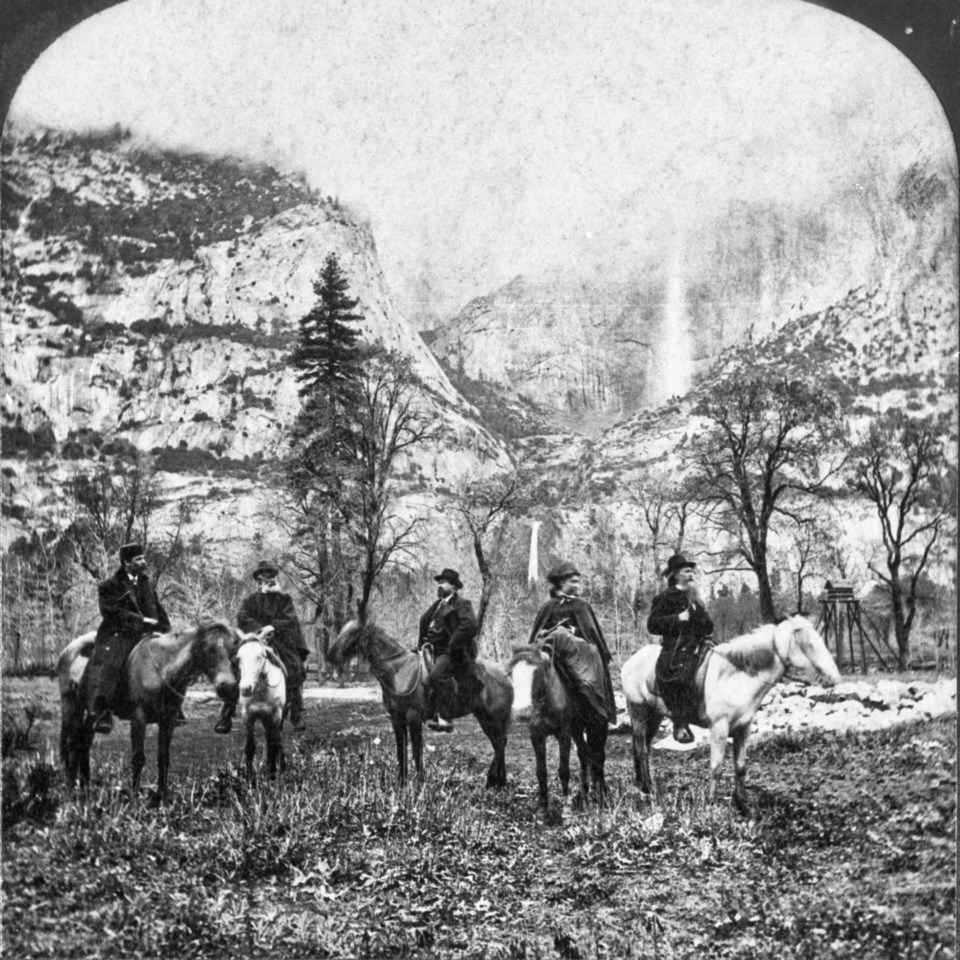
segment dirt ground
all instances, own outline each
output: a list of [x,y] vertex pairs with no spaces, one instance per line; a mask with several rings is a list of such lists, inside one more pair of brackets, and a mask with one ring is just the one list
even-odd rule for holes
[[[212,732],[219,706],[211,695],[195,690],[186,707],[190,723],[175,733],[171,777],[174,798],[169,811],[138,819],[129,855],[105,857],[102,839],[81,843],[81,834],[115,838],[130,815],[112,805],[95,824],[76,806],[62,806],[54,819],[24,819],[4,830],[4,952],[17,958],[109,956],[383,956],[493,958],[677,957],[764,958],[954,958],[955,944],[956,718],[867,733],[811,731],[764,740],[751,751],[747,784],[760,816],[749,822],[705,801],[707,749],[655,752],[660,802],[642,801],[633,783],[630,738],[620,734],[609,739],[607,773],[612,801],[608,810],[579,812],[555,797],[546,815],[536,808],[533,754],[522,725],[511,731],[507,754],[508,789],[496,794],[482,788],[491,748],[473,718],[458,721],[454,735],[426,735],[427,782],[421,792],[396,791],[392,731],[374,689],[348,687],[308,701],[305,732],[285,734],[292,765],[274,811],[284,824],[283,842],[267,836],[264,859],[210,868],[225,855],[211,837],[251,826],[234,798],[243,738],[238,725],[229,737]],[[34,713],[26,758],[56,763],[58,710],[53,680],[5,680],[2,705],[9,724]],[[94,778],[113,795],[120,787],[109,780],[128,773],[128,723],[94,747]],[[129,860],[143,848],[157,850],[163,874]],[[155,733],[150,732],[145,784],[155,780]],[[555,744],[550,746],[551,788],[557,794]],[[733,781],[729,758],[721,788],[728,795]],[[83,946],[107,937],[113,952]],[[44,876],[55,862],[62,879]],[[68,931],[61,922],[65,910],[74,918]]]

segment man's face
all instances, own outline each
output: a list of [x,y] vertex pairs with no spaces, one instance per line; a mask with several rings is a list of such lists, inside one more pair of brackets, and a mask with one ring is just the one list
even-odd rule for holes
[[438,583],[438,591],[442,597],[446,598],[453,594],[455,590],[454,585],[445,580],[440,580]]
[[135,577],[145,573],[147,566],[145,556],[141,555],[123,563],[126,571],[131,577]]
[[680,570],[677,575],[677,587],[681,590],[685,590],[694,585],[696,577],[694,568],[690,567],[685,567]]
[[578,574],[574,574],[561,581],[559,588],[563,593],[572,596],[579,596],[582,592],[582,577]]
[[279,588],[278,576],[265,574],[259,576],[257,580],[261,594],[262,593],[278,592]]

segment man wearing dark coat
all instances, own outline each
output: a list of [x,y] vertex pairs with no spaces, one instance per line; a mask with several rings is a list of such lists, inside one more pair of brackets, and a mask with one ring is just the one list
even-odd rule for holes
[[582,578],[576,566],[568,562],[561,562],[546,575],[551,585],[550,598],[539,610],[530,635],[530,642],[535,643],[540,637],[560,627],[571,633],[576,641],[585,641],[596,649],[598,656],[586,657],[577,654],[576,645],[555,642],[555,661],[594,709],[610,722],[616,721],[616,707],[609,667],[612,656],[607,645],[598,620],[589,603],[581,598]]
[[418,650],[429,644],[432,648],[435,661],[429,677],[430,707],[433,715],[427,724],[430,729],[441,732],[453,731],[452,718],[482,690],[482,684],[476,672],[478,626],[472,603],[457,592],[463,587],[457,571],[446,567],[434,579],[438,586],[438,598],[421,617],[419,627]]
[[113,726],[112,707],[120,686],[127,657],[143,637],[155,633],[170,632],[170,621],[146,572],[145,550],[140,543],[129,543],[119,548],[120,567],[114,575],[98,585],[98,600],[102,618],[84,678],[87,688],[88,711],[94,718],[94,730],[98,733],[109,733]]
[[658,692],[674,715],[674,738],[681,743],[691,743],[694,737],[687,724],[696,718],[699,707],[699,697],[693,683],[702,655],[714,631],[713,622],[697,595],[695,584],[695,564],[679,553],[670,557],[662,575],[667,578],[667,588],[653,598],[647,624],[649,634],[662,636],[662,648],[657,661],[655,676]]
[[[279,566],[271,560],[261,560],[252,575],[259,588],[243,600],[237,615],[237,627],[245,633],[258,633],[265,627],[272,628],[266,639],[285,667],[290,722],[295,730],[304,730],[302,689],[306,676],[305,661],[309,654],[297,613],[291,596],[279,590]],[[236,703],[225,702],[215,732],[230,733]]]

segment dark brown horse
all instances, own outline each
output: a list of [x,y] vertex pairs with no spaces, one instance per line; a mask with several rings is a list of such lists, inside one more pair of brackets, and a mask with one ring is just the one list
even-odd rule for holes
[[559,777],[563,796],[569,796],[571,742],[576,746],[581,770],[579,800],[585,800],[589,794],[591,782],[598,800],[602,803],[605,793],[605,752],[609,722],[571,688],[554,665],[550,648],[530,645],[516,647],[509,669],[515,692],[514,715],[516,719],[528,722],[530,736],[535,755],[540,805],[548,807],[548,780],[546,756],[546,741],[549,736],[555,736],[559,745]]
[[[138,796],[141,775],[145,762],[144,742],[147,724],[158,724],[158,801],[167,799],[170,746],[180,707],[189,684],[200,675],[207,676],[221,699],[237,700],[238,687],[231,665],[231,656],[238,643],[233,629],[223,622],[208,622],[186,631],[148,637],[139,642],[126,661],[119,702],[113,705],[113,711],[119,718],[129,720],[132,752],[133,795]],[[61,726],[60,753],[69,781],[88,785],[90,776],[89,752],[94,738],[93,718],[86,709],[85,685],[82,681],[96,634],[90,633],[74,640],[63,650],[57,664],[61,699]]]
[[[423,723],[428,714],[428,670],[420,654],[409,650],[376,625],[355,620],[345,626],[327,652],[331,663],[338,666],[354,655],[365,659],[382,688],[383,700],[395,733],[400,781],[405,782],[408,773],[407,746],[409,741],[417,776],[423,778]],[[505,750],[513,697],[512,685],[503,668],[495,662],[479,659],[476,663],[483,688],[474,700],[460,703],[456,718],[472,713],[493,746],[494,756],[488,771],[487,786],[496,788],[506,785]]]

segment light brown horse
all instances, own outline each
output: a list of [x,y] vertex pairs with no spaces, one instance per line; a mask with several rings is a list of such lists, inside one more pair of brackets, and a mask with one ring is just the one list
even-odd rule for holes
[[[739,812],[750,817],[753,812],[745,790],[747,740],[753,719],[768,691],[782,679],[800,680],[832,686],[840,680],[839,671],[823,640],[811,623],[797,614],[777,624],[765,624],[749,634],[730,640],[713,648],[699,669],[695,682],[702,694],[702,705],[695,725],[709,728],[711,747],[709,800],[716,799],[728,735],[732,738],[735,779],[733,802]],[[631,718],[636,782],[646,795],[654,789],[649,760],[652,742],[664,716],[670,716],[667,706],[656,691],[655,671],[660,645],[649,645],[640,649],[629,658],[621,670],[622,686]]]
[[[418,778],[423,778],[423,724],[428,715],[428,669],[420,654],[407,649],[378,626],[354,620],[345,626],[329,649],[328,658],[336,667],[355,655],[365,659],[381,686],[383,699],[395,733],[400,781],[405,782],[408,774],[407,747],[408,741]],[[494,757],[489,767],[486,784],[494,788],[506,786],[505,750],[513,697],[513,688],[503,668],[494,662],[478,658],[476,663],[483,686],[476,698],[468,703],[461,703],[455,717],[473,714],[494,748]]]
[[[118,718],[129,720],[132,752],[133,796],[138,797],[141,775],[145,762],[144,742],[147,724],[158,724],[158,801],[167,800],[170,746],[180,707],[189,684],[202,674],[209,679],[221,699],[237,700],[238,687],[231,665],[231,656],[237,645],[237,635],[229,625],[221,622],[205,622],[190,630],[147,637],[140,641],[126,660],[118,702],[111,708]],[[91,633],[75,639],[61,653],[57,668],[61,698],[61,722],[60,755],[69,781],[87,786],[90,776],[89,752],[95,735],[93,729],[94,717],[87,712],[85,685],[82,681],[96,635]]]

